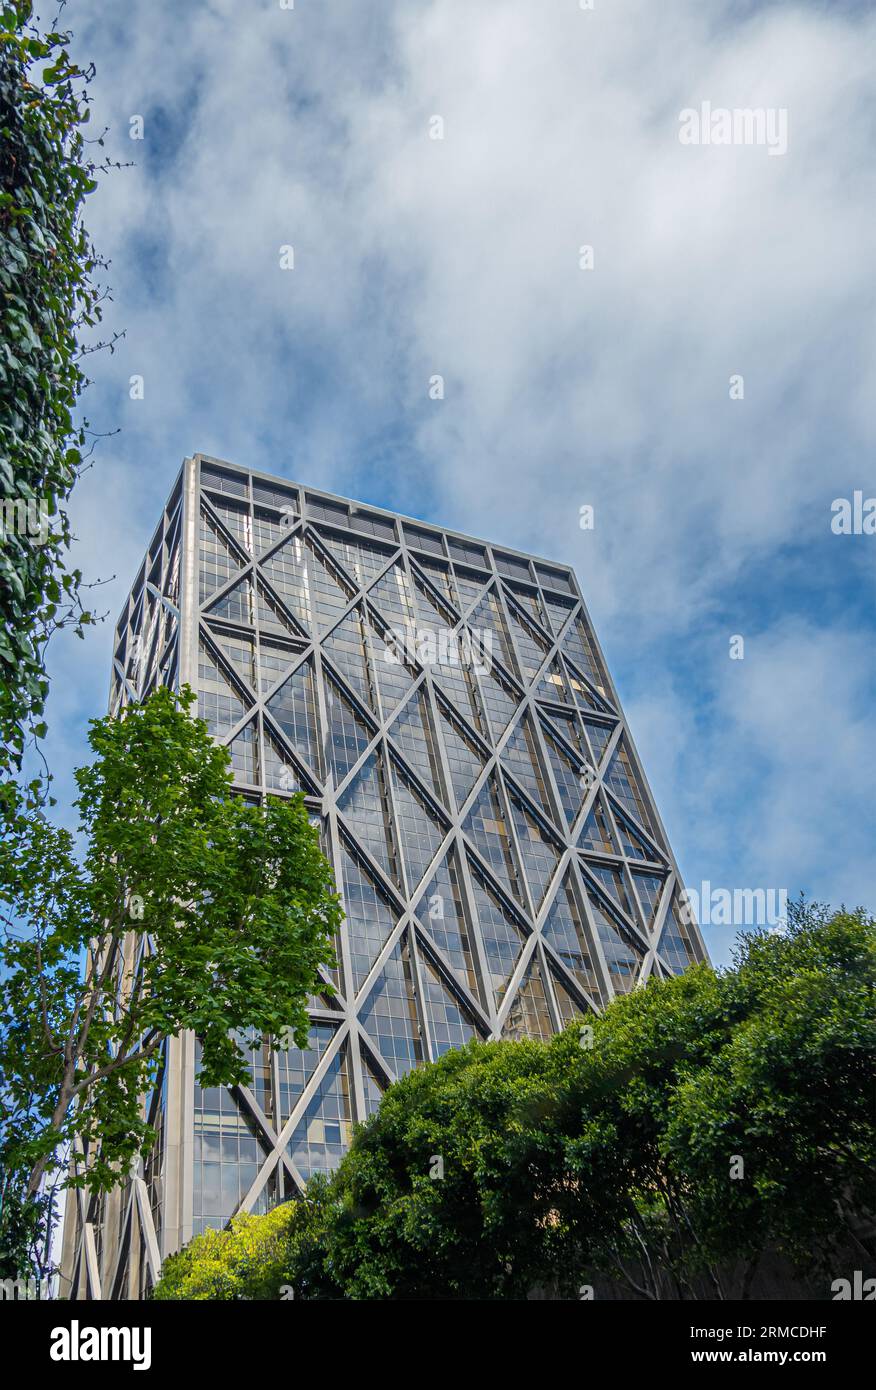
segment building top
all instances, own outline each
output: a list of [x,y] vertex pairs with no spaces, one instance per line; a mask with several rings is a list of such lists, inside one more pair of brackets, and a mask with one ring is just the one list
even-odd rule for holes
[[[531,585],[584,602],[574,571],[570,566],[411,517],[198,452],[191,457],[198,468],[201,486],[207,493],[252,504],[256,518],[261,514],[268,520],[278,513],[291,525],[301,520],[391,546],[402,544],[433,561],[443,561],[475,571],[489,571],[524,585]],[[159,567],[163,528],[160,521],[130,591],[132,595],[142,588],[154,568]],[[176,477],[164,511],[169,516],[181,500],[184,465]],[[117,632],[128,611],[127,601],[118,617]]]
[[253,504],[290,510],[292,514],[323,525],[327,524],[393,543],[403,539],[409,547],[459,563],[491,568],[490,554],[499,573],[524,582],[535,579],[543,586],[568,594],[577,594],[577,587],[572,568],[544,558],[388,510],[199,453],[194,456],[200,467],[202,487],[241,498],[250,497],[250,479]]

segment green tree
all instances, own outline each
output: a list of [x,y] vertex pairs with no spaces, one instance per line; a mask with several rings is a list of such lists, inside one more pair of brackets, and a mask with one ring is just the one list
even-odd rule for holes
[[[744,1259],[753,1272],[766,1245],[780,1250],[801,1264],[822,1272],[831,1266],[838,1244],[857,1251],[863,1259],[876,1264],[876,1243],[864,1233],[876,1206],[876,933],[866,913],[793,906],[789,931],[784,935],[746,934],[737,953],[736,969],[723,980],[729,1009],[742,1016],[728,1039],[700,1074],[689,1077],[675,1093],[663,1141],[672,1164],[683,1172],[696,1196],[695,1217],[715,1257]],[[728,1183],[727,1174],[733,1157],[738,1176]]]
[[[83,202],[96,183],[83,132],[88,118],[87,87],[90,76],[69,59],[67,33],[40,30],[29,0],[0,7],[0,815],[13,816],[19,801],[14,775],[20,768],[28,733],[44,734],[41,719],[48,687],[44,663],[46,642],[57,626],[72,625],[80,632],[92,616],[81,605],[81,573],[65,563],[71,534],[65,505],[83,464],[84,426],[73,417],[85,381],[78,335],[100,322],[103,292],[94,279],[99,263],[82,223]],[[30,787],[31,799],[41,792],[37,779]]]
[[158,1055],[166,1038],[191,1028],[203,1042],[202,1081],[207,1086],[248,1081],[248,1070],[233,1034],[244,1030],[275,1041],[290,1035],[303,1046],[308,1034],[307,997],[317,986],[317,968],[332,959],[332,940],[341,916],[328,865],[300,796],[253,807],[231,793],[228,752],[214,744],[204,723],[188,715],[195,696],[188,687],[178,696],[161,687],[140,705],[90,724],[94,763],[76,771],[81,855],[76,856],[73,836],[36,811],[27,816],[26,829],[0,848],[0,902],[5,903],[5,936],[0,953],[0,1069],[5,1081],[0,1096],[6,1138],[3,1167],[20,1179],[26,1199],[36,1199],[42,1179],[74,1137],[88,1148],[88,1164],[69,1182],[98,1192],[117,1184],[152,1137],[140,1101],[155,1075]]
[[165,1262],[160,1283],[152,1295],[158,1301],[196,1300],[228,1300],[276,1298],[282,1289],[284,1266],[288,1259],[289,1229],[297,1216],[296,1204],[286,1203],[261,1216],[239,1215],[223,1230],[209,1230]]
[[520,1296],[537,1281],[546,1262],[553,1266],[564,1256],[551,1221],[555,1203],[549,1185],[533,1182],[531,1155],[541,1153],[543,1171],[558,1171],[560,1150],[550,1122],[560,1084],[555,1051],[539,1042],[524,1040],[517,1042],[475,1043],[446,1054],[435,1065],[413,1071],[389,1089],[368,1125],[359,1130],[318,1208],[298,1231],[286,1280],[305,1296],[374,1299],[506,1298]]
[[[162,1276],[151,1296],[158,1301],[203,1300],[252,1300],[300,1298],[341,1298],[343,1293],[328,1271],[325,1236],[335,1217],[338,1207],[331,1182],[321,1174],[314,1174],[302,1199],[280,1205],[264,1215],[238,1215],[222,1230],[209,1229],[163,1263]],[[287,1280],[289,1268],[294,1268],[297,1283],[294,1288]]]
[[[819,1272],[842,1252],[868,1262],[876,1256],[866,1232],[873,1218],[876,932],[869,915],[796,904],[783,934],[749,933],[741,938],[733,968],[718,973],[704,965],[616,1000],[600,1015],[548,1042],[473,1044],[405,1077],[387,1092],[376,1115],[358,1131],[336,1174],[309,1187],[284,1224],[287,1255],[261,1283],[250,1269],[235,1296],[291,1285],[297,1298],[415,1299],[522,1298],[535,1288],[575,1297],[583,1286],[615,1285],[628,1295],[653,1299],[746,1297],[763,1254],[783,1256],[807,1274]],[[161,1296],[185,1297],[179,1283]]]

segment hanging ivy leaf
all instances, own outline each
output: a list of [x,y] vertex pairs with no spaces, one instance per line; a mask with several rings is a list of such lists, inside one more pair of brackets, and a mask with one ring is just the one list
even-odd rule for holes
[[0,633],[0,816],[12,817],[22,795],[15,783],[28,737],[44,738],[45,644],[60,625],[80,629],[87,618],[82,609],[79,572],[67,570],[70,529],[66,506],[82,465],[83,425],[76,423],[76,408],[86,380],[80,361],[80,330],[100,321],[102,292],[92,277],[101,265],[82,222],[84,199],[96,185],[82,130],[88,119],[87,87],[91,77],[68,57],[69,34],[41,30],[29,0],[20,0],[0,12]]

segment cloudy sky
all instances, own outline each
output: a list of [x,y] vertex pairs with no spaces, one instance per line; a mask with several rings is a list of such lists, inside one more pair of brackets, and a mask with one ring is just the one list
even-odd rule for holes
[[[74,502],[79,563],[90,577],[116,576],[98,600],[114,619],[184,455],[203,451],[574,564],[684,874],[690,885],[776,888],[874,907],[874,536],[832,534],[831,501],[875,494],[873,249],[876,14],[868,4],[666,0],[439,0],[154,0],[138,7],[72,0],[67,10],[79,57],[95,61],[93,134],[108,126],[106,154],[132,166],[108,175],[89,202],[88,226],[110,266],[114,299],[105,327],[126,332],[114,356],[95,357],[86,415],[103,438]],[[112,622],[80,641],[62,639],[54,649],[50,753],[63,806],[88,719],[106,708]],[[787,148],[681,144],[679,112],[702,105],[787,112]],[[733,931],[705,931],[714,958],[726,960]],[[429,378],[445,377],[445,399],[430,400]],[[579,528],[581,506],[594,507],[594,530]],[[295,270],[281,269],[281,247],[294,246]],[[744,637],[744,660],[730,660],[731,637]],[[130,400],[131,376],[143,376],[144,399]],[[581,269],[581,246],[592,247],[593,269]]]

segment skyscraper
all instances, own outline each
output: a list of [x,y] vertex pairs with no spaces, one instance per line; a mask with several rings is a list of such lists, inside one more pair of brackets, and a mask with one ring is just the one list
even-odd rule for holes
[[410,1069],[474,1038],[545,1037],[650,977],[678,972],[705,955],[699,932],[680,912],[678,872],[573,573],[559,565],[199,455],[183,465],[115,631],[110,703],[113,712],[160,684],[191,684],[213,736],[229,748],[237,791],[250,800],[303,793],[334,869],[346,916],[326,992],[311,997],[309,1047],[274,1051],[247,1043],[251,1086],[203,1090],[198,1083],[198,1039],[184,1035],[167,1043],[157,1087],[145,1103],[159,1139],[126,1186],[103,1201],[72,1192],[67,1204],[62,1289],[77,1297],[139,1297],[156,1280],[162,1259],[208,1226],[222,1226],[237,1211],[260,1212],[299,1193],[313,1172],[336,1166],[356,1124],[371,1115],[387,1085]]

